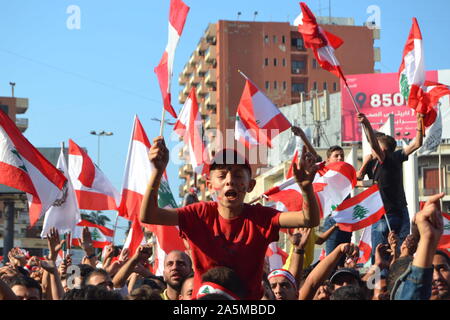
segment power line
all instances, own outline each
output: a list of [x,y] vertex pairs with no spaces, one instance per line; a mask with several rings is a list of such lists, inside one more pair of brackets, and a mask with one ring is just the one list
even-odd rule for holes
[[161,101],[145,96],[127,89],[122,88],[112,84],[109,84],[105,82],[90,78],[84,75],[58,67],[49,64],[35,59],[31,58],[25,56],[11,51],[6,49],[0,48],[0,51],[20,58],[31,62],[36,64],[41,65],[59,72],[63,73],[94,83],[114,90],[118,90],[130,95],[138,97],[142,99],[156,103],[161,106]]

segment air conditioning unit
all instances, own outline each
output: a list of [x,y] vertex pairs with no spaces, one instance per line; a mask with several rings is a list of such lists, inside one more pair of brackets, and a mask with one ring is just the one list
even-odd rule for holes
[[295,71],[296,74],[299,74],[300,73],[300,69],[298,68],[296,68]]
[[446,165],[446,172],[449,173],[450,173],[450,165]]

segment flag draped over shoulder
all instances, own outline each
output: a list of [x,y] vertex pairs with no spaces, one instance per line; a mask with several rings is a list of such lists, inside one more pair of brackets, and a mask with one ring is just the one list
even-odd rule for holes
[[378,221],[385,213],[385,211],[378,185],[374,185],[352,198],[346,200],[335,209],[333,213],[333,217],[341,230],[351,232],[358,230],[371,225]]
[[173,73],[173,67],[175,51],[182,33],[189,9],[189,7],[181,0],[171,0],[170,3],[169,20],[168,43],[164,53],[158,65],[154,70],[157,76],[162,95],[164,108],[175,118],[177,117],[176,113],[171,104],[171,80]]
[[345,77],[341,69],[339,62],[333,52],[343,44],[343,40],[336,36],[326,31],[321,27],[319,26],[313,13],[305,3],[301,2],[300,4],[301,10],[300,16],[296,19],[296,23],[298,23],[298,31],[302,34],[306,48],[311,48],[320,66],[324,69],[332,73],[346,81]]
[[117,207],[121,196],[106,176],[93,162],[84,150],[77,145],[73,140],[69,140],[69,175],[74,188],[78,203],[78,208],[85,210],[117,210]]
[[10,118],[2,111],[0,111],[0,183],[25,192],[28,198],[29,208],[30,226],[34,226],[42,214],[50,208],[56,200],[62,197],[64,188],[67,182],[67,178],[44,157],[22,134]]
[[[80,213],[72,184],[70,180],[68,179],[66,186],[63,190],[63,194],[62,198],[54,202],[53,204],[45,214],[41,236],[43,239],[49,232],[52,227],[56,228],[61,235],[69,232],[73,233],[77,224],[81,219]],[[63,173],[66,178],[69,178],[69,175],[64,155],[63,148],[61,150],[56,167]]]
[[197,101],[195,88],[193,87],[179,115],[177,122],[175,123],[174,130],[177,134],[184,138],[184,143],[188,146],[190,163],[197,174],[207,174],[208,165],[204,165],[210,162],[208,156],[205,144],[203,140],[202,127],[202,120]]
[[248,148],[260,144],[272,147],[271,140],[280,133],[290,128],[291,124],[274,104],[247,78],[245,85],[237,110],[235,126],[235,139],[243,143]]
[[439,83],[435,83],[426,81],[426,74],[424,54],[423,41],[422,35],[416,18],[413,18],[412,26],[403,52],[402,61],[399,70],[399,86],[401,94],[403,95],[408,106],[417,112],[425,115],[424,122],[425,127],[431,126],[437,117],[437,113],[435,107],[441,97],[450,93],[449,88]]

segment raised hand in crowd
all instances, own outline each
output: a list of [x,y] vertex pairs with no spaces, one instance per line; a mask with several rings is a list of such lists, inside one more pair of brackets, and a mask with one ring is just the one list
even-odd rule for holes
[[330,300],[330,297],[333,291],[333,288],[331,283],[327,280],[324,284],[320,286],[315,295],[313,299],[314,300]]
[[104,255],[103,260],[104,258],[102,265],[105,270],[111,263],[114,256],[114,246],[112,245],[107,245],[104,249],[105,254]]
[[295,228],[292,234],[289,234],[289,239],[291,243],[294,248],[293,254],[291,256],[291,262],[289,266],[289,272],[293,275],[296,280],[298,286],[300,282],[301,275],[303,267],[304,256],[307,243],[312,231],[312,228]]
[[413,256],[417,249],[418,239],[419,238],[412,234],[409,234],[405,239],[402,244],[400,248],[400,257]]
[[17,247],[16,247],[14,248],[13,248],[9,251],[8,256],[10,263],[13,267],[25,267],[27,260],[23,251],[23,250]]
[[315,163],[316,159],[312,153],[306,151],[306,147],[303,146],[301,157],[299,163],[293,165],[293,170],[294,176],[297,183],[298,183],[302,190],[304,190],[308,188],[312,188],[312,183],[314,179],[315,175],[317,171],[317,166]]
[[88,227],[84,227],[82,231],[81,240],[81,246],[84,251],[86,256],[84,257],[83,258],[82,263],[90,265],[95,268],[97,263],[97,257],[95,254],[95,249],[93,246],[91,234]]
[[139,264],[144,264],[150,257],[152,253],[152,247],[148,245],[139,246],[135,253],[120,269],[115,275],[113,279],[114,287],[117,288],[122,288],[125,284],[130,275],[135,271],[135,267]]
[[432,264],[434,255],[441,236],[443,232],[443,220],[441,212],[439,208],[439,201],[446,194],[442,193],[431,196],[420,211],[413,217],[413,223],[419,234],[420,238],[412,264],[404,274],[398,278],[391,292],[391,299],[398,300],[430,300],[434,268]]
[[399,239],[397,235],[394,231],[391,231],[388,235],[388,243],[390,248],[390,252],[392,257],[391,264],[395,262],[399,257],[399,254],[400,252],[398,244],[399,244]]
[[351,243],[344,243],[339,245],[316,266],[309,274],[299,292],[299,300],[312,300],[320,286],[323,285],[325,280],[328,279],[332,272],[336,267],[339,261],[342,256],[351,257],[357,256],[359,253],[359,248],[355,245]]
[[169,160],[169,151],[166,146],[164,138],[161,136],[157,136],[159,137],[154,138],[153,143],[149,151],[149,158],[150,160],[153,164],[155,168],[157,173],[162,175],[166,168]]
[[62,247],[65,242],[65,240],[60,241],[59,234],[58,230],[55,228],[51,228],[49,234],[47,234],[47,241],[49,252],[49,259],[53,261],[56,261],[58,254]]

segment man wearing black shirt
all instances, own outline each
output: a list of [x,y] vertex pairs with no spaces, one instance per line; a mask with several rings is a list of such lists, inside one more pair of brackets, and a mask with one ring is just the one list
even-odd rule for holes
[[364,159],[362,167],[359,172],[360,177],[366,174],[378,184],[386,213],[381,219],[372,226],[372,261],[374,260],[375,250],[379,243],[387,243],[389,231],[386,221],[386,217],[391,228],[398,236],[401,244],[406,237],[410,232],[410,223],[405,194],[403,186],[403,175],[402,166],[403,162],[408,160],[408,156],[421,147],[423,140],[423,115],[417,112],[417,127],[415,139],[403,149],[396,150],[397,145],[395,139],[390,136],[382,134],[375,134],[368,120],[363,113],[358,113],[358,121],[362,123],[372,149],[372,154]]

